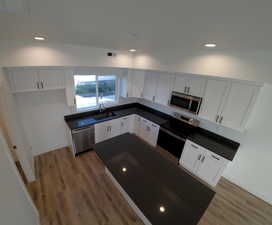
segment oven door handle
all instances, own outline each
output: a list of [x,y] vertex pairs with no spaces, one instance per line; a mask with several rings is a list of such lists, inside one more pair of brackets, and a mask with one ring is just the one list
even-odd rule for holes
[[187,140],[179,136],[164,128],[160,127],[160,131],[161,130],[166,133],[180,140],[185,142]]

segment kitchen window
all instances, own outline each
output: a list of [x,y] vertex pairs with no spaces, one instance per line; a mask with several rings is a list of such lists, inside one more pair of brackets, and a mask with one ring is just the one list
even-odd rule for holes
[[117,101],[117,75],[82,75],[76,74],[74,75],[75,95],[76,105],[77,109],[81,109],[95,107],[101,103],[108,104],[113,103]]

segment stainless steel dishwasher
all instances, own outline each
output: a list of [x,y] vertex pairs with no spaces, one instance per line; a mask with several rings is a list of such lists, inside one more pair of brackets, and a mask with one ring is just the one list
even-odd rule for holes
[[93,148],[95,143],[95,130],[94,126],[89,126],[89,127],[72,130],[72,134],[73,144],[74,154],[77,155],[83,152],[94,149]]

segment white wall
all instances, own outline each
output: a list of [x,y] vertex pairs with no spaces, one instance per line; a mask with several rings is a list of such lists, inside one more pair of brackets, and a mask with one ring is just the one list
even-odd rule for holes
[[0,69],[0,112],[8,129],[9,135],[11,139],[12,145],[17,146],[16,153],[28,180],[32,182],[35,178],[34,167],[34,158],[31,150],[31,146],[30,146],[23,127],[22,122],[19,118],[18,110],[16,106],[14,96],[10,93],[9,89],[9,85],[8,85],[3,72],[1,68]]
[[1,181],[0,202],[0,224],[11,225],[19,224],[22,225],[39,225],[39,214],[32,201],[21,179],[8,151],[7,146],[3,137],[2,133],[0,131],[0,177]]
[[38,42],[33,40],[28,42],[10,41],[0,41],[0,67],[23,66],[94,66],[117,67],[130,67],[132,58],[130,53],[127,52],[115,51],[118,55],[114,57],[108,57],[106,53],[113,50],[86,46],[76,45],[62,44],[56,43]]
[[244,135],[240,148],[232,163],[228,167],[224,174],[225,177],[257,196],[272,204],[272,181],[271,177],[272,165],[272,131],[271,133],[272,122],[271,118],[272,112],[272,106],[271,102],[272,96],[272,85],[265,85],[261,91],[255,107],[248,123],[248,129]]
[[195,50],[193,51],[185,50],[181,52],[176,52],[176,50],[170,51],[165,51],[161,52],[157,49],[152,52],[142,53],[144,54],[139,53],[135,54],[133,62],[133,67],[136,68],[155,69],[167,71],[181,72],[204,75],[212,75],[222,77],[226,77],[262,82],[272,83],[271,69],[272,55],[272,51],[231,51],[227,50],[205,49]]
[[57,90],[53,91],[49,91],[24,93],[16,95],[17,108],[20,113],[21,120],[25,129],[27,137],[32,147],[33,154],[36,155],[42,154],[51,150],[63,147],[68,145],[66,135],[64,119],[64,115],[70,112],[69,108],[66,103],[66,99],[64,90]]

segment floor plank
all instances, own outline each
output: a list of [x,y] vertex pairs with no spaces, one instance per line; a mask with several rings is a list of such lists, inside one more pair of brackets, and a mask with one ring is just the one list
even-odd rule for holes
[[[37,181],[28,184],[28,188],[41,216],[41,225],[144,225],[127,203],[118,190],[112,183],[105,173],[103,164],[94,152],[89,152],[74,158],[67,147],[35,157]],[[216,194],[198,225],[265,225],[272,224],[272,206],[250,194],[227,180],[222,178],[216,188]],[[163,149],[157,148],[156,150],[173,163],[177,163],[176,159]]]

